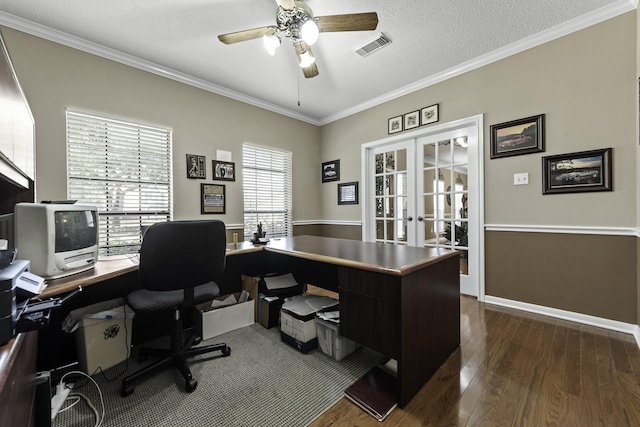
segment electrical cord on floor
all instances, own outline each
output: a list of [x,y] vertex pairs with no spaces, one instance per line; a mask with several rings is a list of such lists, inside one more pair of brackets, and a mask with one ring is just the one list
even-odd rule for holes
[[85,377],[89,379],[95,386],[98,392],[102,411],[101,410],[101,414],[92,403],[88,397],[82,393],[74,392],[72,387],[71,392],[67,398],[67,400],[73,398],[74,400],[69,406],[62,409],[62,410],[66,410],[78,403],[79,399],[83,399],[94,413],[96,421],[93,427],[100,427],[104,421],[105,415],[105,407],[103,395],[101,390],[95,380],[88,375],[83,372],[79,371],[72,371],[63,375],[60,381],[62,383],[64,383],[65,378],[70,375],[80,375]]

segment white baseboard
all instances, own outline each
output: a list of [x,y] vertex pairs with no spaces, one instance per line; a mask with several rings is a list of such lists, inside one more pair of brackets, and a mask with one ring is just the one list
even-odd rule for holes
[[640,326],[635,324],[631,324],[604,318],[597,317],[569,311],[512,300],[487,295],[485,298],[485,303],[492,304],[515,309],[534,313],[602,328],[633,335],[639,348],[640,346]]

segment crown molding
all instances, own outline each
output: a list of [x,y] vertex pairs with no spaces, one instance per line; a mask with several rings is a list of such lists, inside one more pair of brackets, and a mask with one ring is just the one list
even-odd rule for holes
[[504,47],[488,53],[426,78],[353,107],[328,116],[320,120],[320,125],[324,125],[360,112],[447,80],[540,45],[607,20],[636,9],[639,0],[621,0],[613,4],[567,22]]
[[0,24],[30,34],[64,45],[136,68],[229,98],[314,125],[321,126],[357,113],[468,72],[529,49],[612,18],[637,8],[638,0],[620,0],[610,5],[527,38],[411,84],[397,90],[372,99],[366,102],[319,119],[255,98],[151,62],[106,47],[18,17],[4,12],[0,12]]
[[14,29],[60,44],[151,73],[213,93],[308,123],[318,126],[320,122],[313,118],[242,93],[226,88],[169,68],[139,58],[80,38],[0,11],[0,25]]

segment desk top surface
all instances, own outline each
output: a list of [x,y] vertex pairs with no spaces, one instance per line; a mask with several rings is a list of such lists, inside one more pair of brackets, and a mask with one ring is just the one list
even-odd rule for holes
[[[231,243],[227,245],[227,256],[239,255],[252,252],[267,251],[337,265],[363,269],[393,275],[403,276],[423,267],[436,262],[441,259],[456,256],[457,251],[442,250],[341,239],[313,236],[298,236],[272,240],[264,245],[255,245],[250,242]],[[81,286],[87,286],[129,273],[137,271],[139,259],[137,255],[109,257],[100,259],[93,269],[63,278],[48,280],[48,286],[38,297],[45,299],[72,291]]]

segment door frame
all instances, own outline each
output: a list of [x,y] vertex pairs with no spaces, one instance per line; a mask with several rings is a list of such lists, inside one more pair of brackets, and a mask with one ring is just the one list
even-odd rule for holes
[[472,126],[476,126],[478,130],[477,177],[473,177],[477,183],[477,194],[475,210],[478,216],[478,248],[476,248],[478,255],[478,301],[485,301],[485,289],[484,218],[484,138],[483,114],[481,114],[449,122],[435,125],[424,128],[419,128],[414,131],[402,133],[366,143],[361,144],[361,193],[362,240],[369,241],[371,219],[374,215],[372,196],[372,184],[369,178],[371,174],[369,158],[369,152],[374,148],[403,141],[410,140]]

